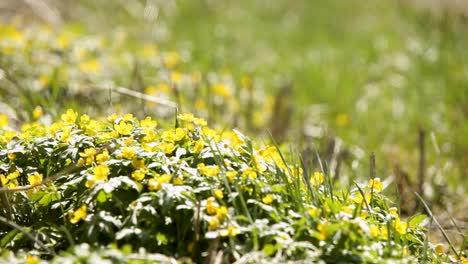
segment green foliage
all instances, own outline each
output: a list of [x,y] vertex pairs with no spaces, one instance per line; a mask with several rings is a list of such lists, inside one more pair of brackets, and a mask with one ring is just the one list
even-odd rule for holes
[[[378,178],[356,188],[330,194],[331,187],[322,172],[305,171],[296,164],[290,162],[276,147],[259,145],[237,131],[213,130],[205,126],[205,121],[187,113],[178,116],[179,128],[158,130],[157,122],[148,118],[139,120],[129,114],[109,116],[106,120],[95,120],[69,109],[60,120],[48,127],[38,123],[11,136],[5,129],[1,131],[0,170],[2,183],[11,190],[25,185],[30,188],[7,193],[13,212],[10,218],[33,236],[34,240],[5,223],[1,225],[2,247],[14,252],[31,250],[32,254],[58,262],[68,258],[87,259],[114,259],[116,255],[129,262],[144,250],[143,258],[164,258],[189,259],[197,263],[212,258],[221,250],[223,262],[237,261],[241,263],[263,258],[278,262],[306,260],[333,263],[346,259],[350,263],[384,263],[392,259],[408,263],[417,261],[423,254],[435,262],[439,258],[431,248],[426,248],[423,222],[426,216],[418,215],[406,222],[381,193],[383,186]],[[123,249],[118,253],[105,247],[110,245]],[[61,251],[68,250],[55,257],[48,252]],[[37,241],[42,242],[49,250],[39,247]],[[5,251],[3,259],[14,257]],[[132,250],[124,249],[125,245],[132,245]]]

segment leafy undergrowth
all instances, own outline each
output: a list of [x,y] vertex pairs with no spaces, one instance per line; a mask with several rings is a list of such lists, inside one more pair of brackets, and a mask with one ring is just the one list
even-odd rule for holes
[[426,241],[423,214],[406,219],[400,218],[398,210],[381,192],[384,187],[378,177],[351,189],[331,189],[330,178],[318,171],[304,170],[275,147],[257,144],[237,131],[215,131],[206,126],[206,122],[189,114],[178,115],[175,129],[158,129],[156,121],[149,118],[138,120],[130,114],[112,115],[100,121],[68,110],[59,121],[48,126],[37,123],[24,126],[19,133],[3,128],[0,133],[0,169],[2,186],[1,249],[3,261],[36,263],[47,260],[57,263],[82,261],[145,262],[225,262],[248,263],[297,261],[337,263],[386,263],[391,260],[403,263],[432,262],[438,263],[462,258],[459,252],[447,253],[441,245],[435,246]]

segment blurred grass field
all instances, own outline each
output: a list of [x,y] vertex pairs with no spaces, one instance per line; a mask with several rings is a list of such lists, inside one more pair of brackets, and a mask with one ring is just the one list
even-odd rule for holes
[[[14,3],[3,9],[3,21],[23,21],[19,24],[52,22],[54,27],[85,28],[77,30],[105,37],[123,32],[134,43],[149,43],[161,50],[178,51],[186,62],[185,71],[228,73],[238,82],[246,75],[253,76],[253,87],[275,97],[286,84],[291,84],[286,99],[276,98],[280,105],[291,110],[292,121],[276,120],[284,123],[285,143],[326,147],[330,145],[336,147],[338,141],[354,157],[343,165],[354,170],[346,170],[339,180],[349,183],[345,178],[368,171],[368,157],[372,151],[376,153],[378,175],[383,178],[392,178],[398,183],[398,171],[408,174],[412,184],[406,187],[411,191],[416,191],[419,156],[418,131],[425,130],[426,159],[424,192],[428,200],[444,209],[466,226],[467,219],[462,210],[467,197],[468,131],[468,37],[466,16],[448,11],[435,14],[428,10],[415,8],[401,1],[380,1],[360,3],[334,0],[324,1],[231,1],[81,1],[44,1],[48,7]],[[266,134],[272,123],[265,114],[265,126],[254,131]],[[142,78],[147,82],[153,78],[151,71],[141,71]],[[132,72],[122,75],[122,82],[130,82]],[[94,106],[77,102],[86,112]],[[64,112],[59,109],[48,109],[50,115]],[[7,93],[2,93],[1,101],[8,102]],[[259,94],[258,101],[264,101],[263,95]],[[55,104],[56,108],[67,108],[63,105]],[[54,20],[49,14],[56,14]]]

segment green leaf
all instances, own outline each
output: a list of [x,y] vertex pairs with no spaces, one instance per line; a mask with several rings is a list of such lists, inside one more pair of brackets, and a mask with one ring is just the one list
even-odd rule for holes
[[6,245],[14,239],[19,232],[18,230],[14,229],[13,230],[7,233],[0,241],[0,246],[1,248],[5,248]]
[[427,217],[427,216],[423,214],[419,214],[414,216],[408,221],[408,226],[410,229],[418,227]]
[[272,256],[277,250],[277,245],[269,244],[267,244],[263,249],[264,254],[268,256]]
[[105,203],[103,202],[107,201],[108,196],[105,192],[101,190],[98,194],[96,198],[96,200],[100,203]]

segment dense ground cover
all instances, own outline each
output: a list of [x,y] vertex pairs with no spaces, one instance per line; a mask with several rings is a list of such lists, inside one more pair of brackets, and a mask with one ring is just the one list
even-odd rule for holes
[[[357,183],[350,189],[334,189],[330,177],[319,171],[305,170],[295,160],[289,160],[276,146],[262,146],[236,131],[218,131],[207,128],[206,121],[189,114],[178,115],[175,129],[157,130],[157,122],[148,117],[140,121],[130,114],[108,116],[106,120],[96,120],[69,109],[58,121],[49,126],[37,124],[26,127],[19,133],[2,130],[1,145],[1,180],[9,194],[1,199],[6,216],[2,217],[2,248],[26,252],[30,262],[38,257],[53,258],[59,250],[68,250],[72,245],[85,243],[98,249],[111,243],[113,248],[126,247],[127,254],[141,248],[158,255],[132,254],[127,259],[151,258],[165,262],[172,258],[197,262],[208,261],[245,263],[299,261],[337,263],[386,263],[391,260],[399,263],[438,262],[462,257],[457,250],[446,256],[442,245],[435,246],[428,242],[422,224],[427,217],[419,214],[407,220],[400,219],[399,209],[381,193],[385,187],[378,177],[363,183]],[[76,259],[95,261],[99,258],[108,259],[119,258],[123,253],[91,253],[85,244],[74,248]],[[14,258],[7,251],[3,251],[3,260]],[[67,257],[63,256],[54,259],[59,263]]]

